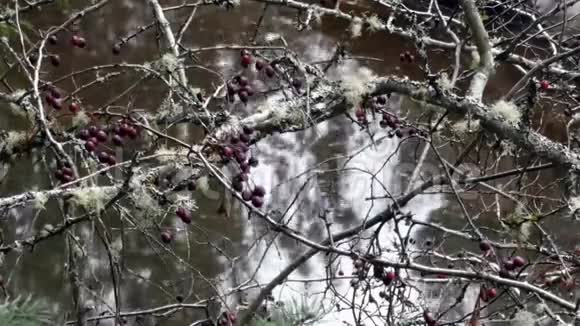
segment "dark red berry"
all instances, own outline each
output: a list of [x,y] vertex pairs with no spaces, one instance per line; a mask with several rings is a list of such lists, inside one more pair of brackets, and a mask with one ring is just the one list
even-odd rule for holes
[[506,259],[503,263],[504,268],[508,271],[511,271],[515,269],[515,265],[512,259]]
[[69,105],[69,111],[72,113],[76,113],[80,111],[80,107],[78,103],[74,102]]
[[242,180],[238,179],[239,178],[234,178],[233,182],[232,183],[232,187],[235,191],[240,192],[243,190],[243,184]]
[[97,133],[96,138],[99,142],[103,142],[107,141],[107,133],[103,130],[99,130]]
[[247,104],[248,100],[248,96],[249,96],[247,92],[245,90],[241,90],[238,94],[239,97],[241,101],[245,104]]
[[228,315],[229,320],[233,323],[235,323],[237,321],[237,317],[236,314],[230,312]]
[[252,88],[250,87],[252,86],[247,85],[243,87],[239,90],[243,91],[242,90],[246,92],[248,95],[250,97],[254,95],[254,92]]
[[239,142],[239,138],[235,137],[233,137],[230,139],[230,143],[235,145],[236,144],[240,143]]
[[90,152],[94,152],[92,151],[96,150],[96,146],[97,148],[96,144],[91,141],[87,141],[85,144],[85,149]]
[[62,103],[63,103],[62,99],[56,99],[56,98],[50,103],[52,107],[56,110],[61,110],[62,108]]
[[389,280],[389,282],[394,281],[396,279],[396,275],[395,272],[391,271],[390,271],[385,274],[385,278]]
[[364,109],[360,108],[357,108],[356,112],[355,110],[355,115],[358,120],[360,120],[366,117],[366,113],[365,113]]
[[259,59],[256,62],[255,66],[257,71],[261,71],[264,68],[265,64],[263,60]]
[[225,146],[224,148],[223,146],[222,152],[223,156],[229,158],[233,157],[234,153],[234,151],[231,147],[227,146]]
[[103,163],[107,163],[109,159],[109,155],[108,153],[103,151],[98,153],[97,157],[99,161],[99,162]]
[[74,170],[73,172],[72,168],[68,167],[63,167],[61,170],[64,176],[65,175],[72,176],[74,175]]
[[68,183],[74,180],[74,177],[70,175],[64,175],[62,181],[64,183]]
[[57,169],[59,170],[56,170],[55,174],[55,178],[60,181],[62,181],[64,176],[64,174],[62,170],[61,169]]
[[292,86],[296,89],[300,89],[302,86],[302,81],[298,79],[293,79],[292,84]]
[[54,35],[50,35],[47,40],[51,45],[56,45],[58,43],[58,39],[56,35],[52,34]]
[[234,150],[234,155],[238,163],[241,163],[247,160],[245,159],[247,158],[245,153],[241,151],[237,150],[235,152]]
[[55,87],[51,87],[50,89],[50,93],[52,96],[53,97],[57,99],[60,99],[62,96],[61,92]]
[[249,173],[250,169],[250,166],[248,162],[244,162],[240,163],[240,170],[244,173]]
[[240,62],[243,67],[246,68],[252,63],[252,59],[250,55],[248,54],[244,54],[246,55],[242,55]]
[[227,91],[229,96],[233,96],[235,95],[237,91],[235,87],[233,85],[229,84],[227,86]]
[[245,143],[249,143],[251,141],[251,137],[247,134],[243,133],[239,135],[240,142],[241,141]]
[[520,268],[526,265],[527,262],[526,261],[523,257],[519,256],[515,256],[513,259],[513,263],[515,268]]
[[251,167],[255,167],[259,164],[259,160],[252,156],[252,157],[249,158],[248,163]]
[[270,78],[274,77],[275,73],[275,71],[273,67],[269,65],[267,67],[266,65],[265,71],[266,75]]
[[249,179],[249,177],[247,173],[243,173],[243,172],[237,175],[237,179],[241,180],[242,181],[248,181]]
[[381,95],[382,96],[378,96],[377,99],[377,103],[381,105],[387,104],[386,103],[386,97]]
[[131,128],[130,126],[124,123],[123,123],[119,126],[119,130],[118,134],[123,137],[126,136]]
[[497,290],[494,288],[490,288],[486,290],[486,293],[487,297],[491,299],[496,297],[497,295]]
[[248,126],[245,126],[245,124],[242,128],[244,134],[251,135],[254,131],[254,129]]
[[117,146],[121,146],[123,145],[123,141],[122,137],[118,135],[114,135],[112,138],[112,140],[113,144]]
[[81,129],[83,130],[80,130],[77,137],[80,139],[85,140],[87,140],[90,136],[89,131],[85,129]]
[[401,129],[397,129],[395,132],[395,134],[398,138],[402,138],[403,136],[403,131],[402,133]]
[[189,211],[182,207],[180,207],[176,210],[176,214],[184,223],[189,224],[191,223],[191,214]]
[[191,191],[195,191],[197,186],[195,180],[190,180],[187,185],[188,190]]
[[52,106],[54,101],[57,99],[53,96],[54,95],[48,94],[45,97],[45,99],[46,103]]
[[96,137],[97,133],[98,135],[99,129],[99,128],[95,126],[90,126],[88,130],[91,137]]
[[61,61],[59,56],[54,54],[50,55],[49,54],[49,59],[52,65],[56,67],[58,67],[60,65]]
[[237,78],[238,84],[242,87],[247,86],[249,83],[248,79],[246,79],[248,78],[244,76],[240,76]]
[[479,247],[481,251],[487,251],[491,249],[491,245],[489,241],[484,240],[479,243]]
[[114,154],[109,154],[106,163],[111,166],[116,164],[117,162],[115,157]]
[[137,129],[133,127],[129,127],[127,130],[127,135],[132,139],[136,139],[138,135]]
[[244,190],[241,195],[243,200],[246,201],[250,201],[252,198],[252,192],[248,190]]
[[76,47],[81,48],[85,48],[86,46],[86,42],[85,38],[82,37],[77,35],[73,35],[71,39],[71,44]]
[[164,243],[169,244],[172,240],[173,236],[172,235],[169,231],[162,231],[161,234],[161,241]]
[[253,206],[257,208],[261,208],[263,206],[264,202],[263,197],[253,196],[251,200]]
[[424,311],[423,316],[423,317],[425,321],[428,326],[434,326],[436,325],[436,321],[432,314],[428,311]]
[[253,190],[253,195],[256,196],[260,197],[264,197],[266,192],[264,187],[257,184]]
[[243,152],[247,152],[249,149],[248,145],[244,143],[240,142],[237,146],[237,148]]
[[121,45],[118,43],[117,43],[113,45],[112,49],[112,53],[115,55],[119,55],[121,52]]
[[550,88],[550,84],[549,81],[545,80],[542,80],[540,83],[540,88],[543,90],[548,90]]

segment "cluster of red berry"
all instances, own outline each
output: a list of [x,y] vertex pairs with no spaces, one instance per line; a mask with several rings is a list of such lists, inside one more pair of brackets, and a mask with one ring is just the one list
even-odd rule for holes
[[251,136],[254,132],[253,128],[243,125],[241,134],[229,137],[229,144],[221,146],[221,154],[226,163],[235,159],[239,173],[232,178],[232,188],[236,191],[241,193],[242,198],[246,201],[251,201],[252,205],[257,208],[262,207],[264,203],[265,189],[259,185],[255,185],[251,191],[249,188],[249,184],[248,184],[251,167],[256,167],[259,163],[258,159],[253,156],[248,158],[249,146],[251,142]]

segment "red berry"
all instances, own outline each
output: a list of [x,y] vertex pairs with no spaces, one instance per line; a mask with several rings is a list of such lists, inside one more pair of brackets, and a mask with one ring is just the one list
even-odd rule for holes
[[423,317],[425,321],[428,326],[434,326],[436,325],[436,321],[432,314],[428,311],[424,311],[423,316]]
[[52,34],[54,35],[50,35],[47,40],[48,40],[48,42],[52,45],[56,45],[58,43],[58,39],[56,35]]
[[386,104],[386,97],[381,95],[382,96],[378,96],[377,99],[377,103],[382,105]]
[[488,289],[487,289],[486,293],[487,297],[491,299],[496,297],[497,295],[497,290],[494,288],[490,288]]
[[541,80],[543,81],[540,81],[540,86],[542,90],[548,90],[550,88],[550,84],[549,81],[545,80]]
[[99,130],[96,135],[96,139],[100,142],[105,142],[107,139],[107,133],[103,130]]
[[69,111],[72,113],[76,113],[80,111],[80,107],[78,103],[74,102],[69,105]]
[[110,154],[109,153],[108,158],[106,162],[108,165],[112,165],[111,166],[116,164],[117,162],[115,156],[114,158],[114,154]]
[[244,162],[240,163],[240,170],[244,173],[249,173],[250,171],[250,166],[248,162]]
[[96,137],[99,131],[99,128],[95,126],[90,126],[88,130],[91,137]]
[[240,192],[243,190],[243,181],[238,178],[234,178],[234,180],[232,182],[232,187],[235,191]]
[[73,172],[72,168],[68,167],[63,167],[61,170],[64,176],[65,175],[72,176],[74,175],[74,170]]
[[56,179],[60,181],[63,181],[64,177],[64,174],[62,170],[61,169],[57,169],[59,170],[56,170],[55,175]]
[[241,58],[241,65],[245,68],[246,68],[251,64],[252,60],[251,56],[248,54],[243,54]]
[[83,48],[86,46],[86,42],[85,38],[82,37],[77,35],[73,35],[71,39],[71,44],[79,48]]
[[264,202],[263,197],[253,196],[251,200],[253,206],[257,208],[261,208],[263,206]]
[[228,84],[227,87],[227,91],[229,96],[234,96],[237,91],[237,90],[232,84]]
[[245,143],[249,143],[251,140],[250,136],[247,134],[243,133],[239,135],[240,142],[241,141]]
[[97,157],[99,161],[99,162],[103,163],[107,163],[109,159],[109,155],[108,153],[103,151],[98,153]]
[[233,157],[234,152],[232,148],[228,146],[224,146],[222,150],[222,154],[226,157],[229,158]]
[[395,272],[391,271],[390,271],[385,274],[385,278],[389,280],[390,281],[392,281],[396,279],[396,275]]
[[248,77],[242,76],[238,76],[237,80],[239,85],[242,87],[247,86],[249,83],[248,79],[246,78]]
[[254,196],[263,197],[264,197],[266,192],[264,187],[259,185],[256,185],[252,193],[253,193]]
[[233,323],[235,323],[237,321],[237,317],[236,314],[232,313],[229,313],[228,316],[229,320]]
[[123,141],[122,137],[118,135],[114,135],[112,139],[113,144],[117,146],[121,146],[123,145]]
[[293,79],[292,84],[292,86],[296,89],[298,89],[302,87],[302,81],[298,79]]
[[61,61],[59,56],[57,55],[49,55],[49,59],[52,65],[56,67],[59,66]]
[[113,45],[112,49],[112,53],[115,55],[119,55],[121,52],[121,45],[118,43],[117,43]]
[[191,191],[195,191],[197,186],[195,180],[190,180],[187,185],[188,190]]
[[512,259],[506,259],[503,263],[504,268],[508,271],[511,271],[515,269],[515,265]]
[[60,99],[56,99],[56,98],[50,103],[52,107],[56,110],[61,110],[62,108],[62,100]]
[[163,243],[169,244],[172,240],[173,236],[172,235],[169,231],[162,231],[161,234],[161,239]]
[[239,97],[241,101],[245,104],[247,104],[248,100],[248,93],[244,90],[240,90],[238,94]]
[[189,211],[182,207],[180,207],[176,210],[176,214],[184,223],[189,224],[191,223],[191,214]]
[[85,149],[90,152],[94,152],[92,151],[96,150],[96,146],[97,147],[95,143],[91,141],[87,141],[85,144]]
[[519,256],[515,256],[513,259],[513,264],[515,268],[520,268],[526,265],[527,262],[526,261],[523,257]]
[[244,134],[251,135],[254,131],[254,129],[248,126],[244,125],[243,127],[242,125],[242,129]]
[[85,129],[81,129],[83,130],[80,130],[78,135],[77,137],[82,140],[88,140],[88,139],[90,136],[89,131]]
[[132,139],[136,139],[138,135],[137,129],[133,127],[129,127],[127,130],[127,135]]
[[275,71],[273,67],[269,65],[267,66],[266,66],[265,70],[266,76],[270,78],[274,77],[275,73]]
[[255,66],[257,71],[261,71],[264,68],[265,64],[263,60],[259,59],[256,62]]
[[481,251],[487,251],[491,249],[491,245],[489,241],[484,240],[479,243],[479,247]]
[[248,190],[244,190],[241,195],[243,200],[246,201],[250,201],[252,198],[252,192]]
[[355,110],[355,115],[358,120],[360,120],[366,117],[366,113],[365,113],[364,109],[360,108],[357,108],[356,112]]

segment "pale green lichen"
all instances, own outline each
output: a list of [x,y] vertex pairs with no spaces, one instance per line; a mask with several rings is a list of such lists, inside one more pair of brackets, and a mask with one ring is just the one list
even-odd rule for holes
[[338,69],[339,76],[341,76],[341,84],[344,90],[344,95],[347,101],[348,102],[353,105],[358,105],[361,101],[363,96],[369,93],[371,84],[376,78],[376,77],[371,70],[365,67],[361,67],[353,71],[344,66],[343,66]]
[[508,123],[513,125],[517,125],[521,120],[521,113],[518,107],[513,103],[502,100],[497,101],[499,102],[494,103],[490,108],[497,113]]
[[6,134],[5,134],[4,138],[0,143],[0,150],[9,155],[13,153],[15,147],[16,147],[22,144],[27,141],[27,137],[25,133],[23,132],[14,131],[10,131]]
[[45,205],[49,198],[48,197],[45,193],[41,192],[37,192],[39,193],[36,193],[34,198],[33,201],[33,205],[34,209],[40,210],[44,210],[45,209]]
[[366,19],[366,21],[368,25],[368,30],[371,32],[376,32],[382,30],[384,25],[381,19],[376,15],[372,15]]
[[103,187],[88,187],[84,188],[77,189],[72,192],[72,201],[76,204],[89,210],[101,210],[107,200],[111,198],[113,194],[109,188]]
[[74,115],[72,119],[72,123],[73,127],[77,128],[82,127],[88,125],[91,121],[91,119],[87,113],[83,111],[81,111]]
[[352,38],[357,38],[361,36],[362,36],[363,22],[361,18],[357,17],[356,17],[354,18],[353,18],[349,27],[350,34]]
[[162,57],[159,62],[161,66],[162,67],[167,70],[167,71],[172,72],[179,68],[182,62],[182,59],[178,58],[174,55],[171,53],[165,53]]

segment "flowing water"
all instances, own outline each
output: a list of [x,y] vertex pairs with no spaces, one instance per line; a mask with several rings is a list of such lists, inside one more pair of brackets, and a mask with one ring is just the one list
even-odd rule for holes
[[[317,216],[327,209],[333,233],[355,225],[385,208],[389,201],[370,201],[365,198],[385,195],[384,187],[396,195],[404,191],[422,148],[411,142],[399,146],[398,138],[388,138],[384,130],[372,126],[373,138],[343,117],[339,117],[302,132],[271,136],[261,141],[253,151],[261,162],[252,175],[252,181],[269,189],[265,207],[286,213],[286,222],[310,238],[318,240],[326,237],[325,223]],[[263,285],[307,249],[279,235],[275,239],[263,235],[267,230],[254,219],[248,220],[246,212],[215,188],[196,193],[198,210],[194,216],[194,226],[187,230],[179,223],[172,224],[177,231],[177,240],[173,249],[195,267],[195,273],[174,262],[171,257],[135,230],[128,231],[124,238],[120,238],[120,224],[115,217],[105,217],[112,225],[113,247],[121,252],[122,262],[127,272],[121,282],[122,311],[148,308],[176,302],[175,295],[184,295],[189,303],[207,295],[237,287],[255,273],[255,281]],[[346,61],[340,71],[330,71],[331,78],[336,78],[370,69],[376,74],[394,73],[421,79],[418,68],[399,65],[399,52],[413,48],[412,44],[388,35],[365,33],[361,38],[349,40],[346,23],[325,18],[311,30],[299,32],[294,27],[294,11],[271,6],[263,23],[263,31],[280,34],[293,50],[303,55],[306,61],[326,60],[332,57],[337,41],[348,44],[353,54],[367,59]],[[76,28],[88,39],[87,50],[72,49],[65,44],[50,50],[60,53],[63,64],[57,68],[48,67],[49,73],[45,78],[53,79],[84,67],[122,61],[140,63],[157,58],[158,48],[155,30],[151,29],[129,42],[119,58],[111,55],[111,46],[117,39],[151,23],[151,13],[143,1],[113,1],[98,13],[87,16]],[[10,292],[46,299],[55,310],[66,311],[71,307],[70,289],[66,273],[63,238],[57,237],[21,255],[13,253],[8,256],[1,270]],[[289,277],[290,281],[275,289],[274,299],[285,302],[307,298],[310,306],[320,301],[327,312],[320,324],[336,325],[343,320],[353,324],[352,311],[332,309],[353,294],[348,277],[352,272],[352,262],[344,258],[332,264],[346,276],[331,282],[340,299],[325,292],[329,285],[326,279],[328,257],[321,255],[314,257]],[[182,42],[189,47],[228,44],[250,39],[263,6],[249,1],[238,9],[228,12],[210,7],[199,8]],[[88,249],[90,258],[85,270],[89,288],[103,300],[94,300],[94,315],[114,306],[107,255],[96,238]],[[41,212],[31,206],[6,212],[2,223],[5,241],[17,239],[58,220],[57,206],[49,202]],[[31,164],[39,155],[34,155],[12,166],[8,177],[0,186],[1,195],[7,196],[35,187],[42,189],[48,186],[43,168]],[[413,212],[417,219],[445,222],[456,209],[449,206],[446,195],[438,193],[416,197],[404,210]],[[85,106],[97,108],[132,84],[136,77],[128,73],[96,89],[90,89],[81,95]],[[154,111],[163,95],[158,84],[148,82],[139,87],[128,100],[134,108]],[[64,5],[50,5],[41,11],[27,14],[24,18],[43,27],[60,24],[71,11]],[[237,51],[218,51],[198,56],[222,74],[230,75],[235,72]],[[518,77],[511,71],[500,71],[488,88],[488,97],[494,98]],[[379,240],[386,254],[392,254],[397,239],[391,222],[382,229]],[[216,83],[215,76],[204,71],[191,69],[188,76],[195,86],[208,88]],[[159,325],[188,325],[194,316],[189,312],[181,312],[167,319],[160,319]],[[196,128],[186,126],[173,129],[173,134],[184,140],[195,140],[201,135]],[[21,120],[2,110],[0,116],[0,128],[26,127]],[[182,9],[165,13],[170,21],[184,22],[190,11]],[[393,97],[393,110],[400,110],[405,114],[414,114],[403,106],[404,100]],[[411,238],[428,239],[431,235],[416,227],[411,232]],[[408,293],[413,300],[425,300],[426,294],[419,289]],[[343,244],[343,249],[365,248],[365,242]],[[237,107],[230,108],[248,115],[255,106]],[[86,1],[67,1],[69,8],[80,8]],[[201,277],[216,280],[216,288],[209,287]],[[77,86],[92,80],[82,76],[74,80]],[[214,247],[219,245],[230,258],[224,258]],[[163,1],[163,6],[178,5],[182,1]],[[429,155],[425,164],[437,165],[434,158]],[[21,80],[13,78],[14,85],[25,87]],[[62,33],[61,38],[65,43],[71,33]],[[58,85],[65,89],[73,87],[73,83]],[[231,269],[232,258],[238,268]],[[152,320],[146,320],[144,325],[153,325]],[[94,234],[85,226],[86,235]],[[345,166],[346,156],[352,156]],[[467,308],[473,303],[466,299]]]

